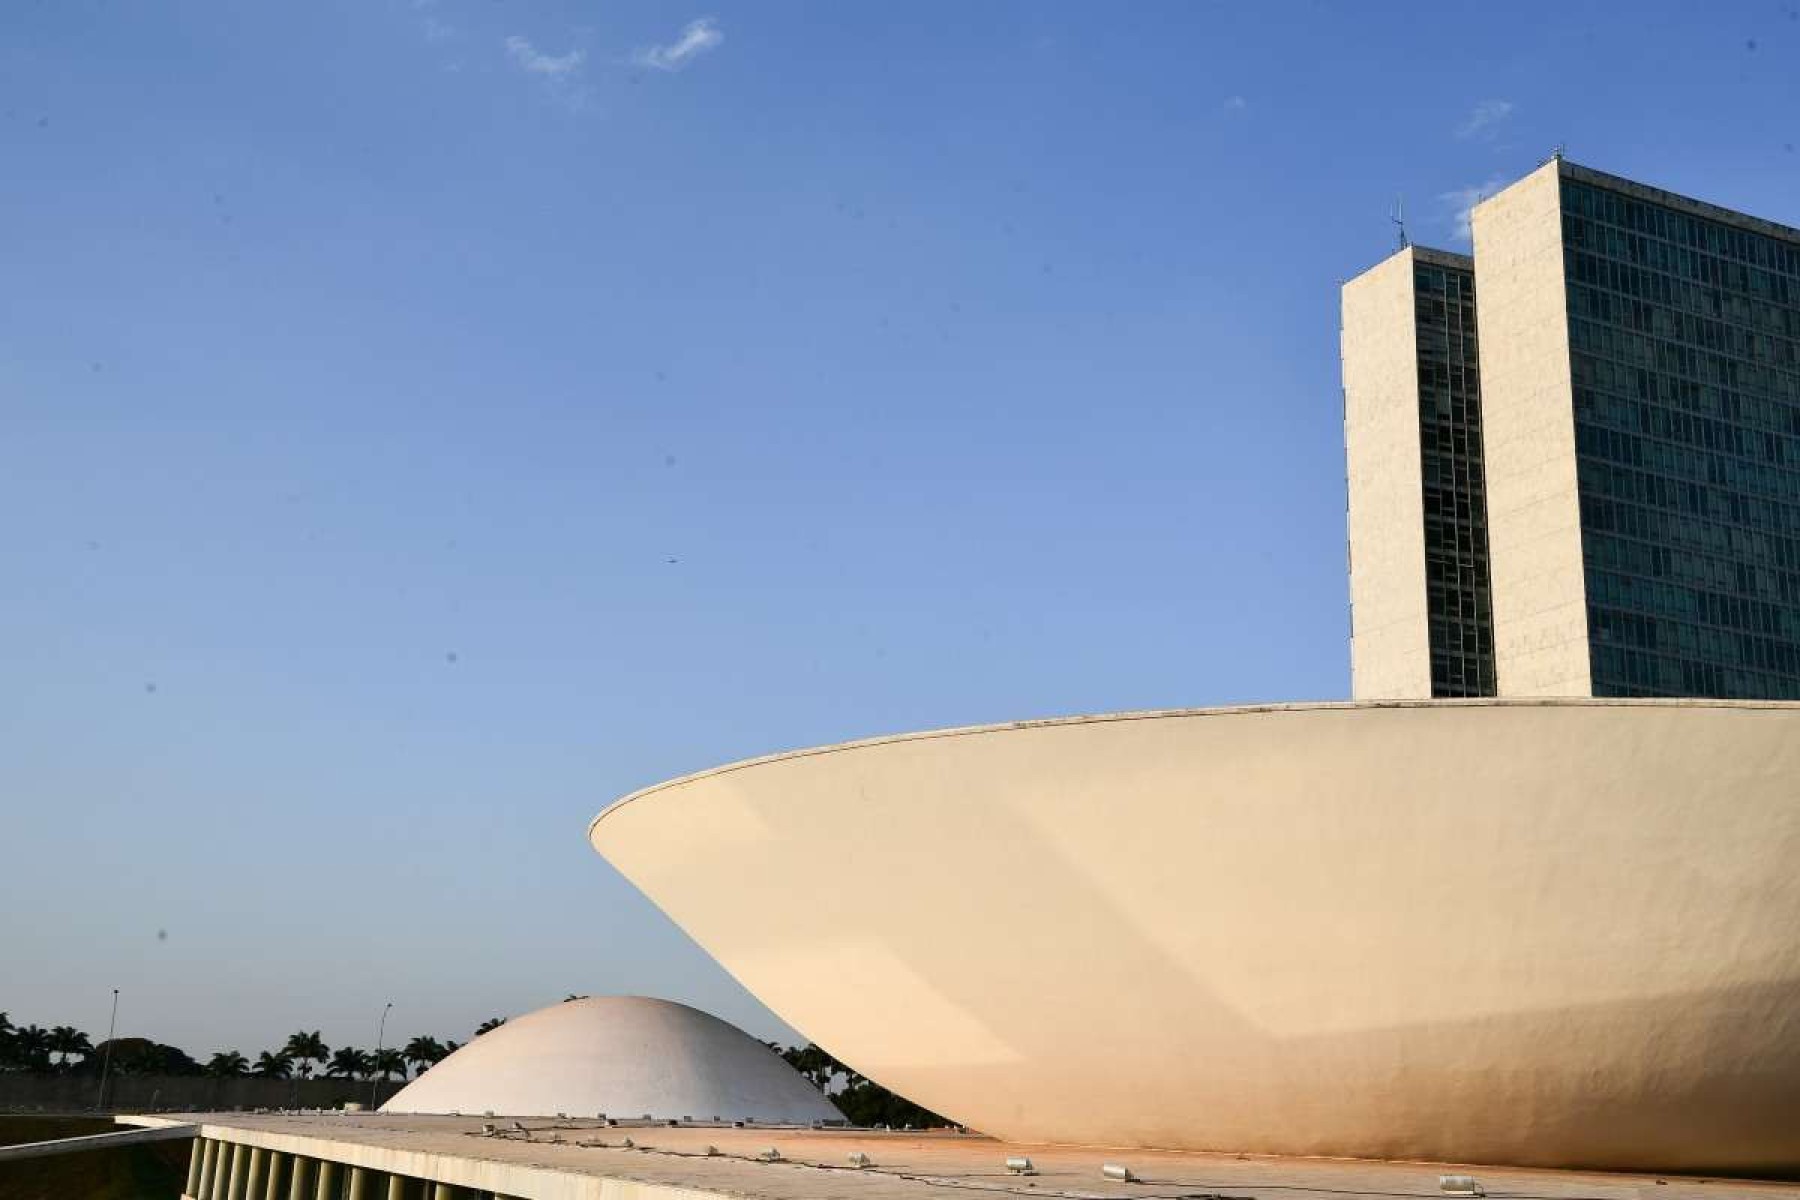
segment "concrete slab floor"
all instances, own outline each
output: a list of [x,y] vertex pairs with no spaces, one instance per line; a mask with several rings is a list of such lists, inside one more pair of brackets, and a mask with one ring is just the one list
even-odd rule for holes
[[[546,1171],[564,1177],[554,1191],[577,1195],[579,1178],[635,1183],[634,1194],[674,1191],[768,1200],[942,1200],[947,1191],[976,1191],[1047,1200],[1304,1200],[1311,1196],[1443,1200],[1439,1174],[1472,1174],[1489,1197],[1530,1200],[1800,1200],[1800,1183],[1360,1160],[1306,1159],[1005,1143],[973,1134],[686,1125],[623,1121],[611,1127],[596,1119],[521,1118],[525,1133],[514,1130],[514,1119],[325,1112],[186,1114],[120,1117],[121,1122],[143,1125],[198,1124],[203,1136],[448,1181],[517,1174],[518,1195],[541,1193]],[[1102,1177],[1106,1162],[1128,1166],[1141,1182],[1125,1184]],[[1004,1165],[1009,1156],[1029,1156],[1037,1174],[1014,1176]],[[870,1167],[851,1166],[853,1154],[867,1155]],[[495,1125],[500,1136],[484,1136],[483,1125]],[[782,1161],[759,1160],[771,1148]]]

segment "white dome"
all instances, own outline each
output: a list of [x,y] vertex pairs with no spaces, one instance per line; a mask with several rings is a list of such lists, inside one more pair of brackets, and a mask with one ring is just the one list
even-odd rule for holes
[[493,1113],[512,1116],[595,1116],[754,1120],[773,1123],[805,1123],[843,1118],[821,1093],[766,1046],[730,1024],[689,1006],[660,999],[624,996],[586,998],[559,1003],[522,1016],[472,1040],[394,1095],[381,1111],[404,1113]]

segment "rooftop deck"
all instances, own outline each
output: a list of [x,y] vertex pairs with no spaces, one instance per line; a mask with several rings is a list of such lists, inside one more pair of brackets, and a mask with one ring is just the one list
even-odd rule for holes
[[[197,1124],[203,1138],[509,1196],[557,1199],[583,1196],[663,1200],[724,1196],[761,1200],[941,1200],[947,1191],[976,1191],[1055,1200],[1300,1200],[1326,1196],[1442,1200],[1440,1174],[1473,1174],[1488,1196],[1517,1200],[1770,1200],[1800,1196],[1800,1184],[1526,1169],[1021,1145],[968,1134],[662,1124],[626,1121],[520,1119],[484,1117],[445,1117],[327,1112],[192,1114],[120,1117],[126,1124]],[[1141,1182],[1116,1182],[1101,1175],[1106,1162],[1127,1166]],[[1012,1175],[1004,1163],[1009,1156],[1029,1156],[1035,1175]],[[866,1155],[871,1166],[852,1166],[854,1154]],[[773,1148],[780,1161],[760,1158]]]

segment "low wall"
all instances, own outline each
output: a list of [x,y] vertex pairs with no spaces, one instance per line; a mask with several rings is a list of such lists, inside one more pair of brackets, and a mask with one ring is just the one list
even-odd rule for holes
[[[0,1196],[8,1200],[171,1200],[180,1195],[193,1142],[185,1139],[145,1145],[120,1146],[0,1163]],[[117,1131],[110,1118],[11,1114],[0,1116],[0,1145],[10,1145]]]
[[[107,1079],[105,1108],[110,1111],[224,1111],[263,1108],[338,1108],[346,1102],[370,1104],[371,1082],[336,1079],[284,1080],[253,1077],[225,1078],[193,1076],[126,1075]],[[90,1075],[36,1075],[0,1072],[0,1110],[59,1112],[89,1111],[95,1108],[100,1081]],[[374,1084],[377,1103],[385,1102],[405,1084],[395,1080]]]

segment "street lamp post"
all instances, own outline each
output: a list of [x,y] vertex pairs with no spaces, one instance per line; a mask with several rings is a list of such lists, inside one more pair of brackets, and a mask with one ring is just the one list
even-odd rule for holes
[[100,1080],[96,1107],[99,1111],[104,1109],[106,1090],[110,1068],[110,1060],[116,1028],[116,1018],[118,1005],[119,989],[115,987],[112,991],[112,1005],[108,1032],[103,1059],[103,1068]]
[[372,1067],[371,1090],[369,1107],[372,1112],[378,1107],[377,1102],[378,1089],[381,1076],[379,1072],[385,1032],[385,1018],[393,1005],[391,1001],[385,1004],[380,1019],[375,1057]]

